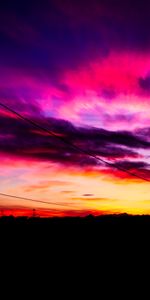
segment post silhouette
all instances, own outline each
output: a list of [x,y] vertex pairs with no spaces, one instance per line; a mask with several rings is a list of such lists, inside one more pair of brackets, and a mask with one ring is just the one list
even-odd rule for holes
[[36,216],[36,209],[33,209],[32,212],[32,217],[35,218]]

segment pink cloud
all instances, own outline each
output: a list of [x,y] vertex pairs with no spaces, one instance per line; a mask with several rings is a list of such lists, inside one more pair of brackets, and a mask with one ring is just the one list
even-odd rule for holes
[[[150,66],[150,55],[145,55],[144,57],[139,54],[128,52],[126,53],[112,53],[103,60],[92,62],[73,71],[68,71],[64,73],[62,81],[68,88],[70,92],[69,97],[64,94],[59,95],[59,104],[57,108],[57,116],[63,118],[67,119],[76,123],[90,125],[107,128],[113,128],[114,130],[119,127],[121,129],[127,129],[130,121],[130,128],[133,129],[139,125],[144,126],[147,124],[149,117],[147,109],[148,109],[150,105],[149,96],[142,91],[138,81],[139,77],[144,77],[149,72]],[[125,114],[124,119],[118,116]],[[107,118],[107,112],[111,116]],[[47,100],[47,109],[49,105]]]
[[[150,55],[146,54],[144,56],[133,52],[119,53],[113,52],[108,56],[99,60],[92,61],[82,65],[73,71],[64,71],[59,80],[61,82],[54,85],[51,81],[42,81],[38,78],[16,69],[1,68],[1,74],[4,74],[0,78],[0,87],[7,90],[9,81],[9,88],[15,95],[19,99],[20,105],[15,104],[15,100],[9,96],[9,99],[1,99],[26,115],[34,113],[34,107],[37,107],[37,114],[46,115],[67,119],[77,124],[82,124],[107,128],[111,128],[115,130],[117,128],[124,129],[128,128],[129,120],[128,115],[130,118],[130,125],[132,129],[136,128],[139,124],[143,126],[148,123],[149,117],[147,109],[150,105],[149,96],[142,91],[138,81],[138,79],[145,76],[149,73],[150,65]],[[125,118],[119,119],[121,113],[125,113]],[[10,114],[2,109],[0,114]],[[27,97],[25,90],[28,90],[30,98]],[[31,105],[34,105],[31,111],[30,110]]]
[[145,76],[149,70],[150,66],[150,56],[145,54],[145,56],[131,52],[121,53],[122,54],[112,52],[110,55],[104,58],[99,61],[97,60],[83,66],[77,70],[71,71],[66,72],[64,79],[64,83],[66,84],[74,90],[81,92],[88,90],[100,91],[102,87],[102,89],[107,88],[111,88],[118,92],[116,93],[121,93],[128,92],[126,93],[137,91],[137,78],[140,76]]

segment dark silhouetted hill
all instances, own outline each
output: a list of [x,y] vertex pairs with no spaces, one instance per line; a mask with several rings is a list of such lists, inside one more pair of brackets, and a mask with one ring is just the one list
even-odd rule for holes
[[[98,273],[101,269],[102,264],[113,265],[112,273],[116,270],[116,261],[123,270],[123,264],[125,268],[129,256],[131,261],[130,268],[133,262],[138,266],[140,259],[147,257],[146,262],[149,258],[150,248],[150,216],[145,215],[141,216],[133,216],[125,214],[118,215],[108,215],[95,217],[91,215],[86,217],[44,218],[12,217],[14,216],[6,217],[4,216],[0,218],[0,246],[1,258],[5,257],[5,261],[16,262],[15,257],[21,266],[26,263],[26,257],[30,258],[30,266],[28,272],[30,271],[33,261],[37,267],[40,263],[45,266],[49,263],[50,271],[53,263],[57,273],[57,267],[63,264],[62,270],[65,275],[66,262],[70,267],[72,273],[78,265],[78,274],[83,267],[88,269],[89,262],[93,267],[99,265]],[[106,267],[105,272],[108,273]],[[80,258],[80,265],[78,262]]]
[[96,216],[89,215],[86,217],[55,217],[51,218],[27,217],[16,217],[10,216],[8,217],[4,216],[0,218],[0,234],[2,235],[13,233],[13,235],[18,234],[21,236],[25,233],[29,235],[33,234],[33,236],[38,235],[39,238],[45,236],[49,239],[53,237],[59,236],[62,238],[66,236],[71,238],[79,236],[84,236],[92,237],[96,236],[97,239],[109,236],[109,237],[116,236],[121,238],[124,235],[132,235],[133,239],[137,234],[139,237],[147,233],[149,238],[150,230],[150,215],[136,215],[136,216],[125,214],[117,214],[115,215]]

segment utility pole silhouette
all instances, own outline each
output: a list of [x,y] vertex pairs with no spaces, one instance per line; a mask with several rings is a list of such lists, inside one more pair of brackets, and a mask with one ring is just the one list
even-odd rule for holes
[[36,214],[36,209],[33,209],[32,212],[32,216],[34,219],[37,215]]

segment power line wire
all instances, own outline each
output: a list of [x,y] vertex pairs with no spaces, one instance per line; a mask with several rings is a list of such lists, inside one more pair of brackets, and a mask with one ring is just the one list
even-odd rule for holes
[[63,206],[67,207],[66,206],[68,207],[70,205],[61,203],[55,202],[57,203],[46,201],[33,199],[31,198],[23,197],[9,194],[3,193],[0,192],[0,196],[3,196],[12,198],[21,199],[27,201],[35,202],[38,203],[42,203],[52,205]]
[[112,163],[108,162],[103,159],[96,156],[85,150],[84,150],[77,146],[69,142],[65,139],[64,138],[59,136],[50,130],[40,125],[36,122],[30,119],[25,117],[21,114],[17,112],[11,108],[10,108],[6,105],[0,102],[0,106],[11,112],[16,115],[21,119],[39,129],[43,131],[48,133],[51,136],[53,136],[58,139],[62,141],[66,144],[68,145],[79,152],[83,154],[85,154],[107,165],[112,168],[115,168],[119,170],[128,174],[129,175],[145,181],[150,182],[150,180],[142,176],[141,176],[129,171],[126,169],[117,165],[113,165]]

